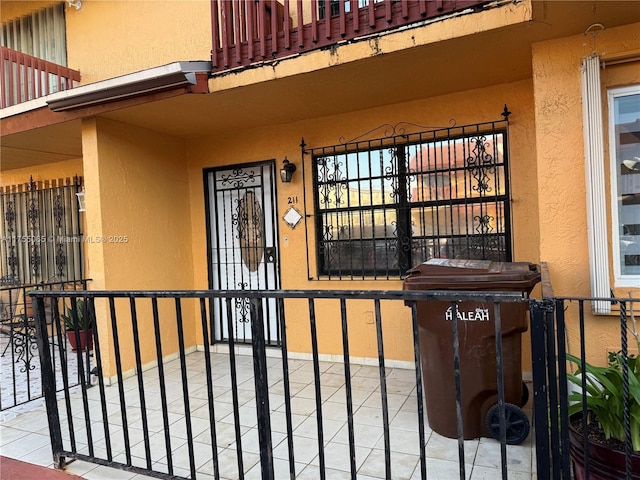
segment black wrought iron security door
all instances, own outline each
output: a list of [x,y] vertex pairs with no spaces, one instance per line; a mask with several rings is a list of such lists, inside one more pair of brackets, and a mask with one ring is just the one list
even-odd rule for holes
[[[210,269],[210,288],[217,290],[274,290],[279,288],[277,213],[276,202],[274,161],[238,166],[232,168],[218,169],[205,172]],[[235,342],[251,342],[250,307],[247,299],[235,299],[229,307],[222,299],[214,299],[212,308],[213,320],[212,332],[214,341],[228,341],[231,333]],[[264,299],[262,303],[265,337],[268,344],[279,344],[278,307],[276,299]]]

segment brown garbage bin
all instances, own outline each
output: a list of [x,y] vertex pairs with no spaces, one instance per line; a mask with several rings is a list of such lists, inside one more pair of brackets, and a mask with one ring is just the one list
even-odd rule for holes
[[[469,302],[458,302],[457,322],[459,347],[461,394],[464,439],[473,439],[481,436],[499,438],[499,420],[494,308],[493,302]],[[433,431],[450,438],[457,438],[456,393],[455,383],[451,301],[417,301],[417,310],[424,390],[429,424]],[[539,267],[525,262],[494,262],[481,260],[445,259],[433,259],[411,270],[404,281],[404,290],[441,290],[507,292],[520,292],[526,297],[540,280]],[[503,303],[500,307],[502,335],[503,369],[506,420],[507,424],[507,444],[519,444],[529,435],[529,419],[520,408],[526,403],[527,391],[522,381],[521,358],[521,334],[528,329],[528,303]]]

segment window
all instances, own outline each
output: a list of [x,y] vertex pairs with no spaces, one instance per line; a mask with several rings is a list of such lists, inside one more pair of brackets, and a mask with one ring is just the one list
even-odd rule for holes
[[83,271],[81,222],[76,194],[80,190],[81,179],[76,177],[62,182],[52,182],[38,183],[31,181],[27,184],[0,188],[0,276],[15,279],[24,284],[32,284],[43,282],[81,279]]
[[337,146],[311,150],[314,165],[316,222],[319,271],[321,275],[344,279],[361,277],[388,278],[403,275],[411,268],[431,258],[461,258],[511,261],[511,248],[509,220],[506,121],[411,134],[402,134],[383,139],[353,142]]
[[[64,3],[56,5],[36,11],[28,15],[3,23],[0,39],[0,45],[33,57],[51,62],[61,66],[67,66],[65,17],[64,12]],[[55,93],[59,87],[58,82],[62,80],[62,86],[66,88],[66,80],[60,78],[54,73],[46,73],[40,69],[29,66],[7,61],[3,68],[3,85],[20,84],[20,88],[6,89],[2,93],[5,106],[23,102],[51,93]]]
[[640,86],[633,86],[608,91],[609,111],[611,166],[612,221],[615,286],[638,286],[640,282]]
[[[340,0],[330,0],[329,4],[330,6],[330,14],[332,17],[340,14]],[[318,3],[318,18],[321,20],[325,18],[325,8],[326,10],[325,0],[320,0]],[[357,5],[358,8],[368,7],[370,2],[377,3],[384,1],[382,0],[358,0]],[[344,3],[345,14],[351,12],[353,2],[349,1]]]
[[1,45],[20,52],[63,66],[67,66],[66,47],[66,34],[64,10],[64,2],[34,12],[19,18],[8,21],[2,24],[2,35],[0,39]]

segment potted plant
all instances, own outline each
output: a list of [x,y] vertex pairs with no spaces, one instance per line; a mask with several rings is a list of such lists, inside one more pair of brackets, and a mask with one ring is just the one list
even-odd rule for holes
[[[578,370],[568,376],[568,380],[580,388],[569,395],[569,424],[570,450],[576,480],[585,479],[585,462],[583,422],[583,400],[586,404],[586,419],[588,426],[589,449],[588,456],[590,480],[617,480],[626,477],[625,458],[625,434],[623,372],[624,359],[620,352],[609,354],[608,366],[598,367],[585,363],[584,372],[580,369],[581,363],[579,358],[567,354],[567,359],[579,366]],[[640,479],[640,359],[633,355],[628,355],[627,360],[629,384],[629,426],[633,452],[631,460],[632,479]],[[639,348],[640,340],[632,312],[632,333]],[[583,374],[586,382],[586,395],[582,390]]]
[[78,347],[83,351],[93,349],[93,332],[91,319],[86,310],[84,299],[78,299],[75,304],[75,308],[71,307],[66,309],[66,313],[61,315],[65,325],[65,330],[73,351],[77,351]]

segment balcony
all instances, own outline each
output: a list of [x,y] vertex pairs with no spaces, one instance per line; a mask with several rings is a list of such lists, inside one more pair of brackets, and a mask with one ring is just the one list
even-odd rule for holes
[[57,92],[73,88],[75,82],[80,82],[80,72],[75,70],[1,46],[0,51],[1,60],[0,65],[0,108],[7,108]]
[[311,51],[361,37],[407,26],[438,17],[479,7],[489,2],[482,0],[321,0],[291,2],[286,0],[282,3],[275,0],[234,1],[212,0],[212,62],[214,71],[222,71]]

